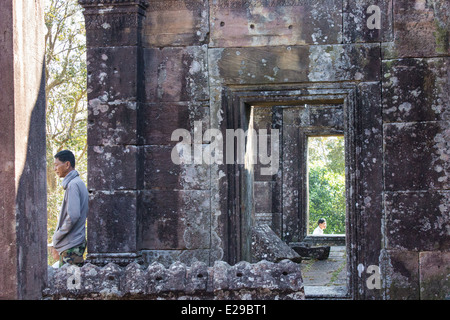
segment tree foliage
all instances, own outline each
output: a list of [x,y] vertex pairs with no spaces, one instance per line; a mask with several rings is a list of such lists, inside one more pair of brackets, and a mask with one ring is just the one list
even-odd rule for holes
[[345,149],[343,137],[339,137],[335,136],[331,137],[322,136],[320,137],[311,137],[308,139],[309,197],[309,234],[317,227],[317,221],[321,218],[325,218],[327,222],[327,227],[324,232],[326,234],[345,234],[345,228],[346,203],[345,194],[345,160],[344,151]]
[[45,0],[45,24],[47,28],[47,33],[45,37],[46,51],[46,107],[47,162],[48,208],[48,241],[50,242],[55,229],[60,206],[63,196],[63,191],[59,184],[59,179],[55,174],[53,169],[54,155],[59,151],[66,149],[73,151],[77,161],[76,168],[85,180],[87,168],[87,120],[86,51],[86,42],[84,22],[81,8],[76,0]]

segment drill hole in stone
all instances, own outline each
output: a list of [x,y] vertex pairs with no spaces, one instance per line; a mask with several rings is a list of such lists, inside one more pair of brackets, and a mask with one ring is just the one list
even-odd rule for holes
[[244,275],[240,272],[239,272],[235,275],[238,277],[242,277]]

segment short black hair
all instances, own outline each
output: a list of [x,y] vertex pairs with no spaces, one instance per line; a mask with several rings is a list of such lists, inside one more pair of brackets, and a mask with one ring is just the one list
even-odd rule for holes
[[67,150],[63,150],[59,152],[54,156],[54,157],[62,162],[64,162],[69,161],[73,169],[74,167],[75,169],[75,157],[73,153],[71,151]]
[[318,224],[322,224],[323,223],[327,221],[323,218],[321,218],[318,220]]

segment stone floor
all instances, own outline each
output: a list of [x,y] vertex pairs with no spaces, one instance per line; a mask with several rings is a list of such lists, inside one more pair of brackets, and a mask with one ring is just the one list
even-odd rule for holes
[[318,260],[314,259],[308,260],[303,260],[301,263],[301,267],[306,298],[313,299],[342,298],[346,298],[347,292],[347,281],[346,258],[345,246],[332,246],[327,260]]

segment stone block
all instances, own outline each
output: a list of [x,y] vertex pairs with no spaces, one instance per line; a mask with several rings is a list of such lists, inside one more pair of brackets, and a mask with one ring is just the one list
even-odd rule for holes
[[[378,83],[362,83],[358,85],[356,95],[356,109],[357,117],[352,125],[354,127],[346,131],[346,135],[351,136],[355,134],[354,138],[356,143],[356,154],[354,159],[350,153],[352,149],[346,146],[346,159],[353,158],[354,163],[348,163],[349,166],[355,165],[355,171],[348,166],[346,170],[346,175],[351,177],[355,173],[354,179],[358,193],[352,195],[352,189],[348,187],[346,196],[351,197],[356,200],[355,213],[358,217],[359,224],[358,229],[365,234],[364,239],[357,239],[360,245],[371,249],[364,252],[367,265],[378,263],[382,241],[381,227],[383,202],[382,195],[384,189],[383,182],[383,163],[384,159],[383,150],[383,135],[381,101],[381,85]],[[347,200],[347,206],[353,206],[350,201]],[[349,143],[350,138],[345,143]]]
[[[383,200],[382,196],[383,192],[383,134],[381,104],[381,85],[378,83],[362,83],[357,87],[356,109],[357,117],[354,121],[353,128],[347,131],[346,135],[356,135],[355,137],[347,140],[346,144],[352,139],[356,139],[356,156],[349,155],[353,147],[346,147],[346,158],[353,158],[353,163],[350,163],[346,170],[346,176],[350,176],[353,181],[357,184],[357,194],[353,193],[352,187],[347,188],[346,196],[355,199],[356,203],[355,207],[352,211],[358,216],[357,221],[357,232],[362,232],[366,236],[358,240],[358,244],[367,249],[363,250],[364,260],[366,265],[377,264],[379,259],[380,251],[382,247],[383,237],[381,232],[383,215]],[[347,206],[353,206],[352,202],[347,200]],[[354,173],[350,166],[355,165]]]
[[267,134],[268,132],[269,134],[272,127],[273,107],[271,106],[252,106],[252,110],[251,108],[253,122],[252,124],[254,129],[257,131],[263,129],[267,130]]
[[185,289],[187,294],[191,294],[199,292],[206,291],[208,287],[208,281],[212,281],[209,278],[208,268],[207,264],[202,262],[197,261],[192,263],[191,267],[187,269],[186,276],[186,285]]
[[118,103],[103,101],[99,99],[94,99],[89,101],[88,114],[88,145],[95,145],[99,146],[110,145],[130,145],[137,144],[139,139],[138,133],[139,129],[138,122],[142,118],[138,116],[141,104],[136,102]]
[[281,261],[274,265],[274,270],[272,274],[278,283],[279,290],[293,291],[294,292],[299,291],[303,286],[303,279],[300,270],[300,265],[291,261],[286,259]]
[[379,81],[379,71],[381,67],[381,61],[379,52],[380,48],[378,44],[351,44],[353,45],[317,46],[311,46],[309,51],[309,61],[308,80],[312,82],[317,81],[350,81],[354,80],[359,81]]
[[136,252],[137,248],[137,209],[139,200],[137,191],[97,191],[90,194],[90,207],[88,217],[88,226],[87,231],[89,240],[87,249],[88,253],[125,253]]
[[[260,182],[264,181],[269,182],[273,180],[273,175],[267,173],[270,167],[275,168],[277,159],[272,158],[272,162],[266,163],[261,161],[263,157],[270,157],[273,143],[276,143],[276,140],[273,140],[274,136],[272,136],[272,128],[279,130],[278,128],[275,128],[275,124],[276,120],[273,120],[276,107],[268,106],[256,106],[251,108],[251,117],[252,125],[257,134],[258,147],[259,151],[257,161],[253,166],[254,180]],[[259,191],[255,191],[255,197],[258,197],[258,200],[255,200],[255,206],[260,206],[260,200],[262,205],[260,209],[255,209],[260,213],[266,212],[264,213],[272,212],[271,204],[269,205],[267,201],[268,200],[266,191],[262,191],[264,195],[258,195]],[[265,143],[266,148],[263,152],[259,145],[261,143]],[[266,130],[267,134],[265,134],[262,130]],[[271,209],[263,209],[263,207],[270,208]],[[282,132],[278,131],[279,136]],[[265,161],[270,161],[269,159]]]
[[119,146],[107,146],[88,146],[88,169],[89,173],[88,178],[88,190],[136,190],[141,187],[143,178],[141,172],[141,166],[142,148],[133,145]]
[[420,299],[419,272],[419,252],[405,251],[387,250],[387,259],[383,270],[386,274],[384,286],[386,287],[386,296],[388,300],[416,300]]
[[282,122],[283,128],[286,126],[293,126],[298,127],[302,125],[303,126],[309,126],[310,122],[309,112],[310,110],[307,105],[303,105],[305,106],[298,106],[286,108],[283,108],[282,113]]
[[343,106],[339,104],[334,105],[332,104],[328,105],[316,104],[303,104],[305,105],[288,108],[283,108],[283,124],[293,126],[301,126],[303,131],[314,131],[321,133],[333,131],[337,133],[344,130],[344,117]]
[[172,133],[178,129],[184,129],[189,131],[193,143],[194,135],[195,122],[201,122],[203,135],[205,130],[209,128],[209,108],[207,104],[190,102],[161,102],[157,103],[150,103],[145,105],[142,111],[142,130],[143,144],[148,145],[176,145],[181,139],[172,142]]
[[232,266],[228,271],[228,290],[236,290],[253,289],[253,287],[256,283],[256,281],[249,281],[252,275],[251,272],[251,264],[246,261],[241,261],[236,264]]
[[342,0],[328,0],[324,6],[322,2],[304,1],[261,1],[239,0],[216,0],[210,2],[211,14],[211,38],[210,47],[243,47],[318,44],[341,43],[342,37]]
[[406,0],[394,0],[393,7],[393,23],[395,43],[387,46],[384,55],[385,59],[389,59],[407,57],[424,57],[447,56],[450,54],[449,38],[450,12],[450,5],[448,1],[444,0],[427,1],[423,0],[413,2]]
[[[343,18],[344,42],[347,43],[370,42],[385,42],[393,40],[392,13],[392,0],[368,0],[358,1],[344,0]],[[376,25],[377,20],[371,20],[379,17],[380,25]],[[371,6],[376,6],[376,8],[372,8]]]
[[311,106],[308,108],[309,118],[309,124],[305,123],[304,125],[307,126],[323,128],[326,130],[326,128],[331,128],[334,130],[343,132],[344,128],[344,113],[342,105],[338,105],[336,106]]
[[261,287],[265,289],[266,290],[272,290],[277,289],[277,283],[276,281],[277,277],[276,270],[273,269],[274,263],[266,260],[262,260],[255,263],[252,266],[252,271],[254,272],[250,273],[250,277],[254,275],[252,273],[256,273],[259,277],[258,281]]
[[303,213],[301,198],[304,190],[306,177],[304,177],[301,164],[304,163],[303,158],[304,147],[300,138],[300,130],[297,126],[284,125],[285,121],[283,121],[282,149],[283,155],[281,166],[283,169],[281,180],[281,187],[282,193],[280,196],[282,219],[283,240],[287,242],[300,241],[299,237],[304,236],[301,230],[302,220],[303,216],[299,213]]
[[355,45],[328,45],[306,46],[290,46],[240,48],[210,49],[211,71],[211,84],[217,85],[224,84],[264,84],[298,82],[307,81],[311,82],[322,81],[343,81],[350,80],[373,81],[379,80],[380,61],[379,44],[357,44]]
[[450,94],[448,88],[448,83],[450,75],[450,58],[411,59],[407,59],[383,61],[383,122],[390,122],[442,121],[440,120],[448,121],[450,118]]
[[149,47],[184,46],[191,46],[204,44],[208,40],[209,34],[209,9],[207,0],[157,0],[152,1],[146,12],[146,17],[143,30],[144,46]]
[[109,263],[100,269],[98,275],[101,280],[101,285],[102,289],[99,291],[100,295],[103,299],[120,298],[122,295],[121,281],[124,275],[124,271],[121,267],[114,263]]
[[167,269],[168,277],[168,279],[165,284],[166,290],[172,293],[179,292],[184,292],[186,288],[186,277],[187,269],[186,265],[180,262],[181,261],[176,261]]
[[255,213],[268,213],[272,212],[272,182],[268,181],[254,181],[254,197],[255,209]]
[[[102,282],[102,278],[100,276],[101,271],[101,267],[98,266],[90,263],[85,263],[82,267],[80,271],[83,276],[83,281],[82,285],[80,282],[80,291],[85,293],[90,292],[94,292],[98,293],[101,291],[97,291],[99,287],[100,287]],[[73,271],[72,274],[74,273]]]
[[386,244],[388,249],[416,251],[445,250],[450,250],[450,239],[448,235],[450,228],[450,219],[448,215],[448,211],[450,207],[450,192],[446,191],[422,191],[410,192],[385,192],[385,216],[386,221],[385,226]]
[[144,52],[146,65],[145,88],[147,102],[167,102],[190,101],[200,101],[209,99],[208,74],[206,46],[195,46],[197,47],[175,48],[145,49]]
[[215,292],[229,289],[229,273],[228,271],[231,267],[227,262],[223,261],[215,261],[212,268],[208,270],[209,275],[212,280],[208,285],[207,290],[211,292]]
[[421,295],[421,299],[426,300],[448,300],[450,297],[450,252],[433,251],[431,252],[421,252],[419,255],[420,279]]
[[416,123],[405,123],[387,124],[384,126],[385,174],[385,188],[392,191],[399,190],[412,190],[445,189],[449,188],[448,174],[450,169],[449,166],[450,148],[449,143],[450,139],[449,122],[420,122]]
[[125,268],[123,277],[121,280],[121,286],[125,292],[129,293],[131,297],[135,296],[140,297],[146,293],[146,285],[147,275],[145,271],[142,266],[136,263],[130,263]]
[[285,294],[297,292],[303,292],[303,282],[300,269],[300,265],[288,260],[284,260],[278,263],[274,263],[266,261],[261,261],[255,264],[251,264],[245,261],[241,261],[232,266],[222,261],[217,261],[214,266],[210,271],[210,277],[212,280],[210,291],[213,291],[216,295],[222,299],[235,299],[236,297],[234,293],[238,291],[249,299],[255,299],[255,294],[261,299],[267,298],[267,295],[273,294],[277,295],[282,292]]
[[252,227],[252,262],[257,262],[263,260],[274,262],[279,262],[283,260],[288,259],[298,263],[301,261],[301,257],[289,246],[278,237],[275,233],[268,225],[264,224],[259,224]]
[[307,259],[311,259],[324,260],[328,259],[330,252],[330,246],[313,246],[313,247],[305,245],[296,245],[290,244],[290,245],[295,252],[298,253],[301,258]]
[[210,189],[210,167],[206,164],[199,165],[195,164],[176,164],[172,161],[171,157],[174,147],[172,146],[144,146],[144,189],[181,190],[206,190]]
[[214,261],[218,259],[211,258],[212,253],[214,253],[212,249],[192,249],[191,250],[181,249],[172,250],[172,249],[163,250],[157,249],[153,250],[149,250],[145,249],[141,251],[145,263],[150,264],[156,262],[163,264],[166,267],[168,267],[175,262],[179,261],[188,265],[191,265],[196,262],[200,262],[209,264],[211,259]]
[[180,249],[197,249],[210,247],[210,225],[211,221],[210,212],[210,191],[192,190],[183,191],[173,190],[152,190],[150,191],[143,191],[142,198],[141,218],[142,242],[142,249],[160,250],[169,249],[175,250]]
[[142,49],[135,47],[119,47],[105,48],[91,48],[87,50],[88,92],[88,100],[91,105],[105,104],[112,105],[131,103],[138,101],[142,101],[143,89],[144,85],[143,80],[138,69],[141,67],[142,57]]
[[162,264],[158,263],[151,263],[146,270],[147,279],[146,286],[147,286],[146,291],[152,293],[159,294],[165,292],[165,283],[169,275],[166,269]]

